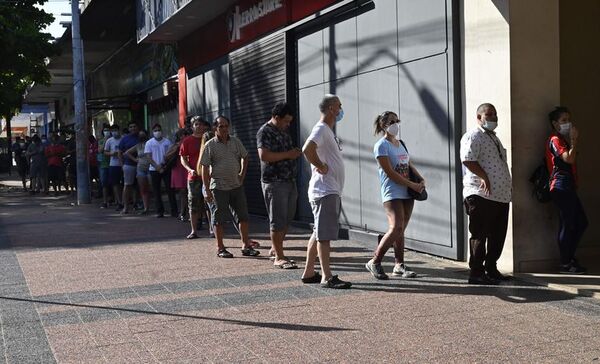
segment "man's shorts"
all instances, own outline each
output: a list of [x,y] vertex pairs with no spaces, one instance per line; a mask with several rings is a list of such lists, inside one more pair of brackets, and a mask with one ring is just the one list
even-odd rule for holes
[[109,187],[109,168],[100,168],[100,182],[103,188],[104,187]]
[[149,169],[145,169],[145,170],[137,168],[136,171],[136,176],[139,177],[147,177],[151,174],[149,174]]
[[233,216],[234,220],[242,222],[248,221],[248,214],[247,203],[244,189],[243,186],[232,190],[212,190],[214,198],[215,209],[211,211],[213,224],[217,225],[220,224],[224,224],[229,218],[229,210]]
[[341,200],[339,195],[335,194],[330,194],[314,201],[310,201],[314,218],[314,227],[313,229],[316,235],[316,239],[319,241],[329,241],[338,239],[339,227],[339,222],[338,222],[341,210]]
[[109,185],[112,186],[120,185],[123,177],[123,171],[121,166],[110,166],[109,168],[108,179]]
[[203,204],[204,200],[202,192],[202,184],[203,186],[202,180],[187,180],[188,198],[188,202],[190,214],[195,214],[200,213],[203,209]]
[[137,171],[137,167],[133,165],[125,165],[121,168],[123,168],[123,176],[124,184],[128,186],[135,184]]
[[48,167],[48,179],[53,182],[60,182],[64,180],[65,178],[65,172],[63,167],[61,166],[57,166],[51,165],[49,166]]
[[290,181],[288,182],[278,182],[262,183],[262,189],[266,207],[269,217],[271,231],[278,232],[284,231],[295,215],[298,195],[296,185],[294,181]]

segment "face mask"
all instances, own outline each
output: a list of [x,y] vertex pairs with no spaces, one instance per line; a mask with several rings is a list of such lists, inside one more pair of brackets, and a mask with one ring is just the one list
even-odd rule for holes
[[162,135],[162,131],[154,131],[153,134],[154,138],[159,139],[161,139]]
[[393,136],[397,139],[399,139],[399,135],[400,131],[399,123],[395,123],[393,124],[392,124],[386,128],[386,132],[387,132]]
[[111,132],[109,131],[103,131],[104,138],[105,137],[107,138],[111,136]]
[[498,121],[491,121],[486,120],[483,124],[483,128],[489,131],[494,131],[492,130],[496,129],[498,123],[496,122]]
[[570,122],[565,124],[560,124],[560,129],[559,131],[561,135],[566,136],[570,134],[571,126],[572,125]]
[[344,110],[342,109],[341,108],[337,116],[336,117],[335,121],[338,122],[342,120],[344,116]]

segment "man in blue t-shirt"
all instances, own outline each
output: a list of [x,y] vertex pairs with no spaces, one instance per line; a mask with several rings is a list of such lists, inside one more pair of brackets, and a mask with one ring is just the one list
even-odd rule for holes
[[[123,173],[124,185],[122,199],[124,208],[123,206],[122,214],[127,214],[129,211],[128,207],[132,189],[136,179],[137,163],[129,158],[125,153],[125,152],[139,143],[139,135],[138,137],[139,130],[135,121],[131,121],[128,126],[129,133],[122,138],[118,146],[119,154],[123,161]],[[134,192],[133,199],[135,205],[136,195]]]

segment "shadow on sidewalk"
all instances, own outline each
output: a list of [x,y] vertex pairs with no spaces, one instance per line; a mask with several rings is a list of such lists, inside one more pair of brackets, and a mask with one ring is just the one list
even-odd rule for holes
[[242,326],[265,328],[293,331],[320,332],[347,331],[355,331],[354,329],[350,329],[328,326],[321,326],[297,324],[289,324],[278,322],[261,322],[242,320],[220,318],[164,312],[160,312],[113,307],[59,302],[40,300],[9,297],[0,296],[0,300],[5,300],[40,304],[95,309],[133,313],[145,315],[154,315],[210,321],[229,323]]

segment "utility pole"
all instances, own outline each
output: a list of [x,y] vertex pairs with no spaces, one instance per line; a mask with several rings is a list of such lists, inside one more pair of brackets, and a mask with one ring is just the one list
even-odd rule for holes
[[77,188],[77,201],[78,205],[91,203],[91,197],[89,175],[88,152],[88,129],[86,117],[86,104],[85,93],[84,70],[83,45],[80,33],[80,17],[78,0],[71,0],[71,6],[72,22],[71,26],[72,34],[73,62],[74,107],[76,146]]

